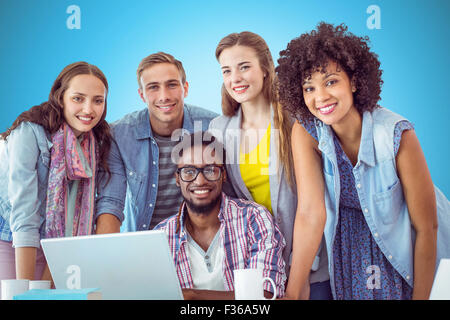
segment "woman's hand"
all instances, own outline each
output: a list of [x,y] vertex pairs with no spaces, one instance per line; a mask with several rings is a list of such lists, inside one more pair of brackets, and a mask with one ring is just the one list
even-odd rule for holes
[[51,274],[47,263],[42,274],[41,280],[47,280],[51,281],[51,288],[54,289],[55,287]]
[[298,295],[294,296],[290,295],[287,291],[286,294],[283,298],[280,298],[280,300],[309,300],[310,296],[310,286],[309,281],[307,281],[300,291]]

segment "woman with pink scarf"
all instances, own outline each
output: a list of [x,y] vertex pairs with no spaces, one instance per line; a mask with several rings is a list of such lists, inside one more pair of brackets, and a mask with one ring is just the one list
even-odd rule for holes
[[82,61],[66,66],[56,79],[50,91],[49,100],[22,113],[7,131],[0,135],[0,279],[51,279],[40,244],[41,238],[67,237],[92,234],[94,230],[94,211],[96,187],[96,178],[98,170],[109,173],[107,158],[111,143],[110,129],[105,119],[108,84],[104,74],[95,66]]

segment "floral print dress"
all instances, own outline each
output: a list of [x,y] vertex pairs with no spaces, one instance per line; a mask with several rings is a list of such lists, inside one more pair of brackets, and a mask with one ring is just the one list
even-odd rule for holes
[[[343,150],[335,134],[334,141],[339,170],[341,189],[338,223],[333,248],[335,288],[336,299],[354,300],[379,299],[412,299],[412,289],[398,272],[394,268],[379,248],[370,231],[361,209],[352,169],[352,164]],[[394,151],[396,156],[400,145],[402,131],[413,129],[412,123],[405,121],[401,121],[396,125],[394,133]]]

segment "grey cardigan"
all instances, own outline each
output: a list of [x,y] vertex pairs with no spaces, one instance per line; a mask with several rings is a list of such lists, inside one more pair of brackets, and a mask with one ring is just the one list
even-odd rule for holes
[[[290,187],[285,177],[284,171],[285,167],[278,163],[277,132],[275,129],[271,129],[270,141],[269,168],[269,179],[271,203],[274,217],[286,241],[286,246],[283,252],[283,257],[286,264],[286,273],[289,274],[290,263],[292,251],[293,231],[297,205],[297,199],[296,186]],[[240,107],[233,117],[221,116],[217,117],[210,122],[209,129],[225,146],[226,154],[226,166],[229,185],[224,187],[224,191],[236,197],[249,200],[254,201],[252,196],[242,179],[239,162],[240,142],[241,138],[240,133],[242,118],[242,111]],[[325,249],[320,250],[319,254],[320,258],[318,271],[311,271],[310,280],[311,283],[328,280],[329,279],[327,262],[327,258],[325,246],[321,246]],[[273,110],[271,116],[271,128],[274,128],[273,121]]]

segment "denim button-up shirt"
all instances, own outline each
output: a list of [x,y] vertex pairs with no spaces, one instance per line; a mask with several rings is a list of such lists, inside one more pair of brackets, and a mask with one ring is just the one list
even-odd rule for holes
[[43,223],[45,219],[46,196],[50,158],[50,150],[52,146],[50,134],[40,125],[29,122],[23,122],[11,132],[6,141],[0,140],[0,239],[4,241],[13,241],[13,247],[40,247],[39,241],[43,235]]
[[[384,108],[378,108],[371,112],[363,112],[362,133],[358,161],[353,170],[362,212],[374,239],[380,249],[392,265],[402,276],[409,285],[413,286],[414,247],[415,241],[415,232],[412,226],[406,201],[403,194],[402,186],[397,174],[396,161],[394,151],[394,130],[396,123],[406,119]],[[340,183],[339,173],[331,128],[315,118],[315,124],[319,141],[319,148],[322,153],[322,159],[325,184],[325,201],[327,217],[324,233],[328,252],[331,285],[334,296],[334,271],[332,249],[339,215]],[[437,263],[442,258],[450,258],[450,204],[440,190],[435,187],[438,221],[437,250]]]
[[[148,108],[128,114],[123,118],[111,124],[112,133],[114,138],[112,144],[108,162],[111,173],[109,183],[105,185],[108,177],[103,171],[99,173],[99,187],[97,196],[96,217],[104,213],[114,214],[122,223],[121,232],[148,230],[156,202],[158,188],[159,166],[159,149],[151,128]],[[207,130],[210,121],[218,115],[216,113],[197,107],[185,104],[182,129],[190,132]]]

